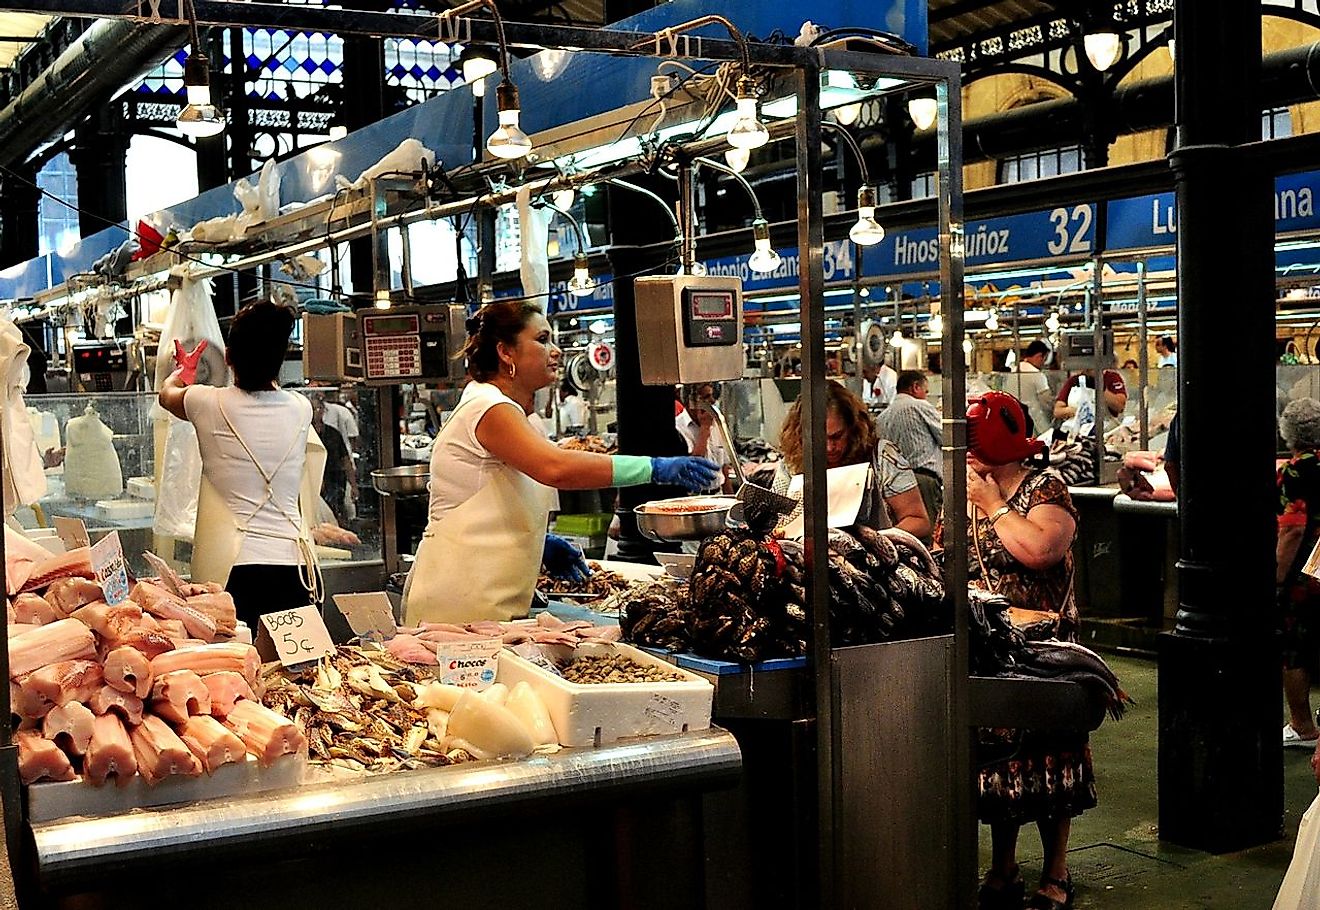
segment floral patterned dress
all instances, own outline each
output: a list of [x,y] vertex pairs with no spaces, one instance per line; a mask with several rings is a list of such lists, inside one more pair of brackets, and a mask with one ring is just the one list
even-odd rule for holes
[[[1074,817],[1097,804],[1095,777],[1086,733],[981,728],[977,739],[978,815],[984,823],[1015,823]],[[1057,639],[1076,642],[1079,622],[1073,587],[1073,559],[1070,551],[1060,562],[1044,570],[1030,569],[1018,561],[1005,547],[988,517],[977,512],[969,533],[968,583],[1003,594],[1017,607],[1058,614]],[[1057,505],[1078,519],[1064,481],[1052,469],[1029,472],[1006,504],[1023,516],[1039,505]]]
[[1304,531],[1300,545],[1279,592],[1283,661],[1285,669],[1306,669],[1314,676],[1320,674],[1320,582],[1300,571],[1320,537],[1320,453],[1311,451],[1295,455],[1280,467],[1277,474],[1278,500],[1276,509],[1278,529],[1300,528]]

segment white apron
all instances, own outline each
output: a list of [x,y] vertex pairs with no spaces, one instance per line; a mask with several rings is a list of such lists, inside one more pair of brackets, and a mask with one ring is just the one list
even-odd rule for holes
[[[547,488],[518,470],[500,462],[481,490],[438,520],[429,522],[406,582],[403,597],[405,623],[412,627],[424,621],[463,623],[478,620],[506,621],[528,615],[541,562],[549,511]],[[441,435],[456,425],[451,421]]]
[[288,524],[288,532],[276,534],[251,528],[249,524],[254,515],[272,498],[271,480],[293,452],[297,440],[269,472],[260,463],[221,406],[219,410],[228,427],[265,483],[265,496],[256,509],[244,516],[237,515],[225,498],[203,472],[200,483],[191,574],[192,582],[212,582],[225,585],[246,537],[250,535],[294,541],[298,546],[300,576],[311,602],[319,603],[323,590],[320,570],[305,515],[314,514],[326,460],[326,449],[313,428],[309,427],[297,514],[280,513]]

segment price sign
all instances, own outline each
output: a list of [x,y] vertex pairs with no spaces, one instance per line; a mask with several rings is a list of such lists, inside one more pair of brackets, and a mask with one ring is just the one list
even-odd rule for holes
[[269,635],[277,657],[284,666],[288,667],[319,659],[324,656],[335,654],[336,649],[320,614],[315,606],[310,605],[278,612],[265,614],[260,617],[262,626]]
[[111,531],[91,547],[90,557],[95,576],[102,589],[107,603],[113,606],[128,600],[128,583],[127,572],[121,544],[117,531]]
[[606,372],[614,366],[614,354],[612,346],[606,342],[598,342],[591,345],[588,352],[588,356],[592,366],[601,372]]
[[80,519],[58,516],[53,519],[56,532],[67,550],[90,546],[90,538],[84,522]]
[[353,632],[359,636],[367,636],[377,634],[384,639],[392,638],[398,632],[391,602],[384,592],[356,594],[339,594],[333,595],[334,602],[344,616]]
[[436,675],[441,683],[483,691],[495,682],[498,667],[497,658],[503,646],[502,640],[497,638],[443,643],[438,647]]

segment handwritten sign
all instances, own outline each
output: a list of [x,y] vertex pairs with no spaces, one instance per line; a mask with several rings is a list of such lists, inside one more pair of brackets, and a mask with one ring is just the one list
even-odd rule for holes
[[336,650],[320,614],[315,606],[309,605],[260,616],[261,624],[269,635],[277,657],[284,666],[288,667],[319,659],[324,656],[333,655]]
[[83,520],[61,516],[57,516],[53,520],[57,535],[64,544],[66,550],[70,550],[90,546],[90,538]]
[[117,531],[111,531],[91,547],[90,558],[97,582],[101,585],[107,604],[116,605],[128,599],[128,583],[127,570],[121,543]]
[[360,637],[378,635],[383,639],[392,638],[398,630],[394,615],[392,603],[384,592],[341,594],[333,595],[333,601],[344,616],[353,632]]

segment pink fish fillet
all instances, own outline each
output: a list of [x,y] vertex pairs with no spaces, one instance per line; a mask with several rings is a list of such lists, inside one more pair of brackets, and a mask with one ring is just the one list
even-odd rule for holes
[[145,581],[140,581],[133,590],[132,599],[141,605],[144,610],[161,619],[181,621],[189,637],[197,638],[209,642],[215,639],[217,632],[217,623],[213,618],[162,587]]
[[105,595],[102,588],[94,581],[79,577],[58,578],[51,583],[44,596],[61,618],[67,617],[84,605],[103,600]]
[[11,712],[26,720],[36,720],[41,718],[54,707],[54,703],[38,690],[34,689],[25,690],[16,682],[12,680],[9,682],[10,690]]
[[25,784],[31,784],[40,780],[63,781],[74,780],[77,776],[67,755],[53,742],[42,736],[39,731],[23,730],[15,734],[18,751],[18,761],[21,781]]
[[165,721],[158,717],[148,714],[143,717],[142,723],[131,730],[130,735],[139,773],[153,785],[171,775],[199,776],[202,771],[201,764],[189,749]]
[[174,650],[176,646],[175,642],[163,632],[143,629],[135,629],[112,641],[114,647],[129,647],[139,651],[149,660],[153,659],[163,653]]
[[76,701],[85,702],[105,683],[102,665],[94,660],[76,659],[57,662],[38,669],[18,680],[20,688],[36,694],[55,705],[61,705]]
[[113,775],[118,786],[125,786],[137,770],[137,762],[131,738],[119,717],[113,714],[104,714],[94,719],[92,736],[84,760],[84,776],[92,785],[101,786]]
[[62,617],[48,601],[39,595],[31,593],[24,593],[16,596],[12,602],[14,613],[13,622],[40,625],[56,621]]
[[268,766],[283,754],[294,754],[307,747],[306,738],[294,722],[255,701],[239,701],[233,708],[225,720],[225,725],[241,739],[247,748],[264,766]]
[[202,679],[210,694],[210,713],[213,717],[224,718],[231,712],[235,703],[241,699],[256,701],[256,696],[245,678],[239,673],[231,671],[223,671],[205,675]]
[[7,621],[11,627],[17,620],[17,615],[12,602],[7,600],[6,603]]
[[15,678],[61,660],[94,658],[96,654],[96,644],[94,634],[83,623],[73,619],[64,619],[37,628],[8,641],[10,675]]
[[80,756],[85,754],[93,734],[95,716],[89,708],[80,702],[71,702],[54,708],[45,716],[42,728],[45,737],[54,742],[71,755]]
[[7,626],[7,637],[11,639],[26,632],[36,629],[39,626],[35,624],[24,624],[12,622]]
[[186,639],[190,637],[181,620],[160,619],[158,622],[160,632],[176,642]]
[[185,601],[186,605],[208,616],[216,625],[216,634],[226,637],[233,637],[237,624],[236,609],[232,595],[224,591],[216,592],[208,592],[188,596]]
[[6,525],[4,531],[6,590],[8,594],[13,595],[23,588],[35,567],[50,558],[50,552],[24,535]]
[[195,716],[189,718],[180,729],[180,737],[204,767],[207,773],[212,773],[223,764],[244,761],[246,756],[246,747],[239,737],[211,716]]
[[81,621],[104,639],[115,640],[123,637],[136,629],[143,615],[141,608],[130,600],[112,607],[103,601],[98,600],[87,604],[75,610],[70,616]]
[[162,654],[152,659],[152,671],[156,677],[175,670],[190,670],[202,676],[217,672],[228,671],[238,672],[251,685],[255,684],[257,673],[260,667],[260,658],[255,648],[247,644],[232,642],[180,648]]
[[52,584],[56,579],[73,577],[92,579],[95,575],[90,559],[90,548],[80,547],[62,554],[51,556],[35,564],[27,578],[20,587],[21,591],[39,590]]
[[224,587],[218,583],[210,582],[204,583],[183,583],[180,587],[180,592],[185,598],[189,598],[200,595],[207,594],[216,594],[224,592]]
[[157,677],[153,680],[151,708],[155,714],[175,724],[184,724],[192,715],[210,715],[211,703],[209,690],[197,674],[189,670],[176,670]]
[[140,698],[145,698],[151,691],[153,677],[148,657],[135,648],[125,645],[113,649],[106,656],[104,664],[105,684],[122,691],[131,693]]
[[434,643],[429,644],[415,636],[401,633],[396,635],[386,643],[386,647],[390,654],[396,658],[409,663],[425,665],[437,665],[437,656]]
[[591,627],[577,630],[576,634],[582,641],[605,642],[617,642],[621,640],[621,628],[617,625],[592,626]]
[[115,714],[127,724],[136,725],[142,722],[144,707],[142,699],[131,693],[127,693],[106,685],[95,693],[87,703],[95,715]]

